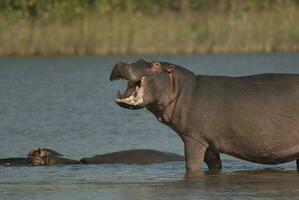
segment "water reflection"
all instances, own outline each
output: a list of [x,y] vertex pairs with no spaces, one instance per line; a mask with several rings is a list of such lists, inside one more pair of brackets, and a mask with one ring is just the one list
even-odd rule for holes
[[[275,168],[260,168],[252,170],[243,170],[231,171],[226,168],[221,172],[210,172],[206,170],[201,173],[186,174],[184,168],[184,162],[179,163],[158,164],[146,166],[128,165],[96,165],[80,166],[36,167],[0,168],[0,193],[17,199],[22,194],[29,199],[43,196],[55,198],[74,199],[88,197],[95,198],[100,194],[103,199],[187,199],[202,198],[206,199],[223,198],[227,198],[232,199],[256,197],[263,198],[278,198],[276,197],[291,198],[299,196],[299,176],[296,170]],[[257,167],[253,164],[250,164],[252,168]],[[244,163],[239,163],[239,165],[244,165]]]

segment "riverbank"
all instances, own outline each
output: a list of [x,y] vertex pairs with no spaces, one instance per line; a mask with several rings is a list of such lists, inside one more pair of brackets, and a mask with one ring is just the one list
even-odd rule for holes
[[164,11],[153,15],[146,15],[139,13],[130,14],[125,12],[121,13],[100,14],[92,13],[83,15],[70,20],[65,20],[44,16],[34,20],[29,17],[18,19],[10,18],[2,21],[0,29],[0,56],[11,56],[15,55],[26,56],[89,55],[123,55],[168,54],[209,53],[225,53],[240,52],[244,53],[255,52],[292,52],[299,51],[299,10],[297,6],[285,5],[261,11],[255,10],[236,12],[225,12],[209,11],[181,13]]

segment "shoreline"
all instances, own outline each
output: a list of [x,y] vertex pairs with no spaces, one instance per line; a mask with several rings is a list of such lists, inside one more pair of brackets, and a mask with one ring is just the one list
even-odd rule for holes
[[299,15],[298,7],[282,7],[278,9],[266,10],[261,12],[255,11],[235,13],[219,13],[215,11],[196,13],[184,15],[178,13],[164,12],[157,16],[153,16],[140,14],[116,13],[110,15],[88,14],[78,18],[74,18],[70,21],[65,21],[58,18],[41,18],[34,20],[30,18],[19,19],[13,24],[13,20],[0,27],[0,56],[61,56],[82,55],[100,56],[123,55],[152,55],[156,54],[163,55],[190,54],[231,53],[264,53],[287,52],[299,52],[299,26],[297,26]]
[[182,56],[203,55],[267,55],[267,54],[271,55],[275,54],[279,55],[288,54],[298,54],[299,50],[295,50],[297,51],[272,51],[268,52],[264,51],[253,51],[247,52],[237,51],[217,52],[203,52],[183,53],[172,53],[174,54],[169,53],[165,53],[159,54],[155,53],[151,54],[103,54],[99,55],[95,54],[68,54],[38,55],[20,55],[16,54],[14,55],[0,55],[0,59],[3,58],[58,58],[79,57],[123,57],[121,56],[127,57],[125,56],[132,57],[139,57],[137,56],[143,57],[164,56],[178,56],[176,55]]

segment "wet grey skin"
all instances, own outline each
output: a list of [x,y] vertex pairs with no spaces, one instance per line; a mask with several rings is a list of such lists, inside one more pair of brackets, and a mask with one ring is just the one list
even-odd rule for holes
[[297,170],[299,166],[299,115],[299,75],[289,74],[262,74],[238,77],[196,75],[183,67],[171,63],[155,61],[150,63],[140,59],[134,63],[117,63],[111,73],[109,80],[128,79],[128,87],[124,94],[119,93],[115,101],[122,107],[134,109],[146,108],[155,115],[157,119],[174,130],[184,142],[186,170],[191,173],[201,170],[202,163],[206,162],[209,168],[218,170],[222,168],[220,153],[227,154],[251,162],[263,164],[277,164],[297,160]]
[[99,155],[94,156],[89,158],[84,158],[80,160],[82,162],[86,164],[115,164],[119,163],[128,164],[135,164],[144,165],[156,163],[174,162],[179,161],[184,161],[184,157],[180,155],[168,152],[163,152],[155,150],[147,149],[136,149],[134,150],[127,150],[110,153]]
[[[37,149],[29,152],[28,156],[25,158],[8,158],[0,159],[0,166],[4,166],[8,167],[13,166],[46,166],[63,165],[86,164],[135,164],[144,165],[156,163],[175,162],[180,161],[184,161],[184,157],[180,155],[168,152],[164,152],[150,149],[136,149],[120,151],[104,154],[98,155],[91,157],[87,158],[83,158],[79,161],[61,157],[64,156],[63,155],[51,149]],[[43,152],[47,155],[40,156]]]

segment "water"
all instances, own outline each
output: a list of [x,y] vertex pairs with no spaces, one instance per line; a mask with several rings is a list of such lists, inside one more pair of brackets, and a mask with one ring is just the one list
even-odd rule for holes
[[[168,128],[160,123],[146,110],[133,111],[120,108],[113,101],[118,89],[124,87],[124,81],[110,82],[109,78],[110,72],[114,64],[119,61],[135,61],[138,57],[69,57],[65,58],[0,58],[0,158],[25,156],[28,151],[40,147],[52,148],[70,158],[77,159],[98,154],[133,148],[149,148],[183,154],[183,145],[178,136]],[[44,167],[0,167],[0,199],[137,199],[248,199],[257,197],[263,199],[287,199],[299,197],[299,176],[296,172],[294,162],[273,166],[255,164],[222,155],[224,170],[218,174],[207,173],[190,176],[186,176],[183,162],[150,165],[146,166],[130,165],[88,165]],[[215,75],[228,75],[235,76],[269,72],[299,73],[299,56],[295,54],[259,54],[243,55],[235,54],[233,55],[199,55],[177,56],[157,56],[143,57],[148,60],[160,60],[172,62],[186,67],[197,73]]]

